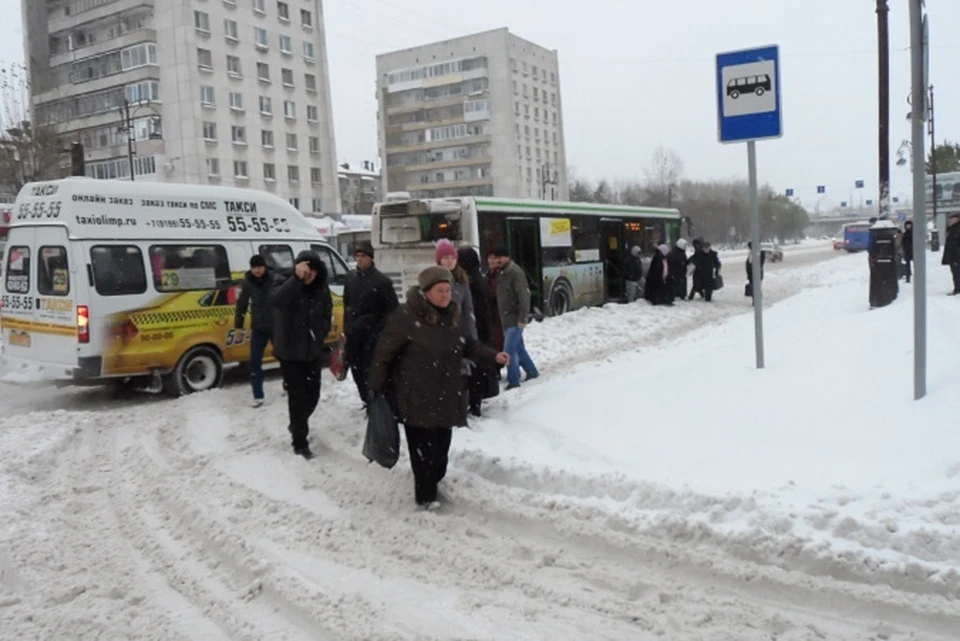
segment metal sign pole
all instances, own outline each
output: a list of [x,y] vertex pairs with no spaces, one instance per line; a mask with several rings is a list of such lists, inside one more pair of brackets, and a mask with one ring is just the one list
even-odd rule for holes
[[927,224],[925,194],[925,133],[924,129],[926,88],[924,62],[924,30],[922,12],[922,0],[909,0],[911,44],[912,94],[912,124],[914,251],[914,399],[919,400],[926,396],[927,339],[926,334],[926,246]]
[[752,268],[755,332],[756,361],[758,370],[765,368],[763,330],[763,309],[760,225],[758,199],[758,189],[756,147],[755,141],[747,141],[748,160],[749,190],[750,232],[752,242],[751,256]]

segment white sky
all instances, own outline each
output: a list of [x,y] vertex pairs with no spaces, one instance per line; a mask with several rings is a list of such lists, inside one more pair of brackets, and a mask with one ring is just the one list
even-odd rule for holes
[[[324,0],[338,156],[355,161],[377,156],[375,73],[375,54],[507,25],[518,36],[559,51],[568,159],[580,174],[592,178],[641,178],[654,148],[661,144],[681,154],[688,178],[707,179],[746,175],[746,153],[742,145],[726,147],[717,143],[714,57],[717,52],[770,44],[781,46],[785,138],[758,144],[760,179],[782,189],[792,186],[808,208],[817,204],[816,185],[829,187],[823,208],[850,198],[855,179],[867,180],[863,198],[877,198],[877,101],[875,0],[593,0],[587,3],[562,0],[338,0]],[[960,140],[960,90],[955,63],[960,57],[960,41],[954,29],[960,22],[960,1],[926,0],[931,22],[931,81],[937,88],[937,139]],[[890,0],[891,78],[891,164],[900,141],[910,136],[905,98],[909,90],[908,10],[905,0]],[[19,0],[0,0],[0,60],[22,59]],[[895,195],[908,198],[910,187],[908,169],[892,167]]]

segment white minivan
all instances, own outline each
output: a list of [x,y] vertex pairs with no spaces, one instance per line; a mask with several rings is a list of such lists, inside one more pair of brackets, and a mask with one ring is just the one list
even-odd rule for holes
[[333,327],[326,342],[337,343],[342,333],[342,290],[348,270],[344,261],[300,212],[280,198],[262,191],[214,186],[69,178],[25,185],[15,203],[3,265],[2,320],[3,349],[0,361],[4,366],[65,384],[93,384],[111,380],[135,380],[176,395],[211,389],[222,382],[224,365],[249,359],[248,331],[234,329],[236,299],[252,254],[261,254],[275,271],[291,270],[297,252],[314,249],[326,264],[334,302]]

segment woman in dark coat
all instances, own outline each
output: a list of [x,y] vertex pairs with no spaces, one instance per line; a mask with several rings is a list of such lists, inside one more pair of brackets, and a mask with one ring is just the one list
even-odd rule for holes
[[673,293],[669,280],[670,268],[667,258],[670,249],[665,245],[660,245],[653,256],[644,289],[644,299],[655,305],[672,305],[674,300]]
[[416,501],[421,506],[434,507],[437,500],[437,484],[445,477],[453,426],[465,424],[468,393],[463,388],[460,374],[462,358],[469,358],[481,366],[492,367],[508,363],[508,357],[463,334],[459,308],[452,300],[453,278],[448,269],[432,265],[419,274],[417,287],[408,291],[406,303],[391,314],[381,335],[375,352],[369,382],[370,391],[384,393],[392,400],[399,419],[404,425],[415,482]]
[[[458,264],[466,274],[472,299],[478,340],[489,347],[495,348],[492,337],[493,322],[489,287],[480,270],[480,261],[477,252],[473,248],[466,247],[458,249]],[[473,368],[469,381],[470,401],[470,413],[477,417],[481,416],[482,400],[498,395],[500,389],[496,383],[496,370],[478,366]]]

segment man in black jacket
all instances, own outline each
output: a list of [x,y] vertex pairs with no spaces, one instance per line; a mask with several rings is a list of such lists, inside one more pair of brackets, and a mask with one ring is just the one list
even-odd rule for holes
[[355,250],[356,271],[348,275],[344,290],[344,332],[346,340],[346,357],[362,403],[366,407],[369,401],[369,394],[367,385],[372,357],[381,331],[388,315],[398,306],[398,298],[391,280],[377,269],[374,262],[374,248],[368,243],[360,243]]
[[904,225],[904,231],[901,237],[901,248],[903,259],[905,265],[906,283],[910,284],[912,275],[913,249],[913,225],[912,221],[906,221]]
[[291,435],[294,452],[308,460],[313,457],[308,442],[309,426],[308,422],[319,401],[324,343],[332,325],[332,300],[327,281],[327,270],[318,254],[311,251],[303,251],[296,257],[294,273],[288,278],[275,280],[270,300],[274,310],[274,351],[280,363],[287,392]]
[[953,280],[954,289],[950,295],[956,295],[960,294],[960,215],[955,214],[949,217],[944,246],[942,260],[942,264],[950,267]]
[[250,260],[250,270],[246,273],[236,305],[235,328],[242,335],[248,308],[251,316],[251,330],[248,342],[250,346],[250,358],[248,363],[255,407],[262,407],[264,400],[263,376],[262,363],[265,349],[272,340],[273,326],[273,313],[269,303],[273,277],[267,266],[265,259],[260,255],[253,255]]

